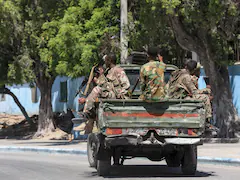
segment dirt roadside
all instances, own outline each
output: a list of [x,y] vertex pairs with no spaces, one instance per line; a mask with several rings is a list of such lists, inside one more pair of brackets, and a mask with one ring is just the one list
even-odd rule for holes
[[43,137],[34,137],[35,132],[36,134],[37,128],[37,117],[38,116],[34,115],[30,117],[32,119],[32,123],[28,122],[24,117],[25,116],[17,115],[0,114],[0,139],[35,139],[54,140],[67,140],[69,139],[69,135],[61,130],[57,128],[54,132],[47,134]]

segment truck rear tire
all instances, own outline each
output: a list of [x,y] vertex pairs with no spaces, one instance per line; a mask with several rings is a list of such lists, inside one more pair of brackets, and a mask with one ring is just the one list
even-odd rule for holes
[[184,153],[181,165],[181,169],[183,174],[186,175],[194,175],[196,173],[197,165],[197,146],[195,145],[192,145],[184,147]]
[[165,161],[166,161],[168,167],[179,167],[181,163],[179,162],[181,162],[179,158],[178,157],[177,151],[176,153],[165,157]]
[[104,160],[97,160],[97,174],[100,176],[105,176],[109,174],[109,171],[111,167],[111,158]]
[[93,133],[92,133],[88,135],[87,144],[87,152],[88,160],[90,167],[98,168],[97,167],[97,156],[96,158],[97,152],[99,146],[98,142],[99,143],[97,136]]

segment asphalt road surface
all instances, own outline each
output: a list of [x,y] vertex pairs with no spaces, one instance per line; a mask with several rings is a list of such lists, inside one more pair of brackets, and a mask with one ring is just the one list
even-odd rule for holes
[[198,164],[198,170],[195,176],[182,176],[179,168],[170,168],[166,167],[164,162],[158,163],[143,159],[135,159],[126,161],[124,166],[120,168],[111,168],[111,176],[105,178],[97,176],[96,170],[88,166],[87,157],[83,155],[73,155],[33,153],[8,153],[0,152],[0,180],[87,180],[112,179],[116,180],[129,179],[133,180],[148,179],[146,180],[155,179],[176,179],[203,180],[207,179],[212,180],[229,179],[234,180],[238,180],[240,167],[209,164]]

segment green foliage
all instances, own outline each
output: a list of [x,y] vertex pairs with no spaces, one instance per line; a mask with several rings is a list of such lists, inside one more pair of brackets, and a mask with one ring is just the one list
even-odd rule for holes
[[193,38],[198,38],[203,41],[203,36],[207,40],[210,46],[211,52],[215,55],[215,59],[218,59],[218,64],[228,64],[232,59],[234,51],[233,50],[233,45],[237,40],[237,36],[239,33],[238,23],[240,19],[239,13],[240,15],[239,5],[233,0],[170,0],[172,1],[164,0],[159,1],[155,0],[147,0],[149,4],[150,4],[158,9],[163,7],[165,10],[164,14],[169,15],[178,16],[180,19],[185,31]]
[[129,45],[130,51],[135,50],[142,50],[144,46],[158,46],[162,50],[161,54],[162,54],[166,63],[171,63],[176,65],[181,66],[183,60],[186,55],[186,53],[178,44],[175,39],[174,34],[168,22],[168,18],[166,18],[166,12],[161,7],[162,5],[157,1],[152,2],[144,0],[140,0],[133,4],[132,5],[128,17],[129,25],[128,29],[129,41]]
[[[112,36],[118,33],[119,29],[118,27],[117,16],[118,11],[115,4],[113,4],[111,0],[104,1],[90,0],[92,1],[85,0],[87,1],[79,1],[78,5],[68,7],[62,19],[57,22],[46,22],[43,26],[44,31],[46,32],[45,34],[49,40],[47,44],[47,49],[51,51],[51,53],[54,58],[59,60],[59,62],[56,66],[56,72],[59,74],[65,74],[69,76],[75,77],[84,74],[89,71],[91,66],[96,62],[100,60],[101,56],[107,51],[102,52],[102,47],[104,43],[102,40],[106,35]],[[49,38],[49,31],[51,32],[53,28],[58,30],[56,34]]]
[[[20,2],[16,1],[15,3],[9,0],[0,0],[0,19],[1,23],[0,30],[0,67],[1,71],[0,72],[0,86],[4,85],[6,83],[12,83],[11,79],[8,76],[9,64],[11,64],[12,69],[15,64],[15,68],[19,67],[18,62],[14,59],[19,55],[18,51],[20,46],[19,40],[18,40],[21,34],[22,30],[20,25],[21,17],[19,12],[18,3]],[[15,78],[19,82],[22,80],[20,75]]]
[[111,40],[112,35],[118,37],[119,27],[119,0],[111,1],[113,0],[66,0],[62,1],[54,0],[38,0],[34,1],[22,0],[10,1],[12,0],[0,0],[0,18],[1,22],[0,33],[0,41],[1,53],[0,58],[1,76],[0,80],[1,84],[10,83],[20,83],[34,80],[40,73],[46,77],[53,78],[60,74],[74,77],[84,75],[90,71],[92,65],[100,60],[104,54],[112,50],[119,54],[118,48],[113,49],[114,43],[118,45],[117,39]]

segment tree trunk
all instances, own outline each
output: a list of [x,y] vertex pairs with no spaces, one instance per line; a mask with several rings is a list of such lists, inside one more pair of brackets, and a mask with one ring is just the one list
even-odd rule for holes
[[210,79],[210,83],[213,88],[214,97],[213,102],[213,109],[215,113],[216,126],[220,128],[220,132],[219,137],[230,138],[234,137],[235,129],[236,128],[232,126],[237,119],[238,119],[236,110],[233,104],[232,93],[230,89],[229,78],[228,70],[227,67],[220,67],[219,70],[214,69],[217,71],[215,75],[213,75],[217,81],[217,83],[213,82],[212,83]]
[[209,37],[207,36],[207,32],[203,29],[199,29],[198,34],[190,34],[186,30],[186,28],[179,17],[180,16],[169,16],[170,24],[174,32],[177,41],[182,48],[187,50],[196,52],[200,57],[201,61],[202,60],[206,75],[209,76],[210,81],[210,85],[211,85],[214,98],[213,103],[213,107],[214,119],[216,122],[216,126],[220,128],[220,132],[217,136],[224,138],[229,138],[234,137],[235,131],[239,131],[240,129],[236,124],[240,124],[238,120],[236,109],[234,107],[232,99],[232,93],[230,89],[229,76],[227,66],[219,65],[216,64],[217,60],[211,48],[209,41]]
[[53,83],[55,78],[51,78],[40,76],[42,77],[37,78],[37,85],[40,90],[41,96],[39,110],[38,125],[38,129],[35,135],[36,136],[43,136],[48,133],[53,132],[55,128],[54,129],[53,118],[53,114],[51,98],[51,92]]
[[204,60],[204,64],[209,64],[205,66],[204,65],[205,69],[206,75],[209,76],[210,83],[214,98],[212,103],[213,109],[213,119],[217,127],[220,128],[220,133],[217,135],[222,138],[231,138],[235,136],[235,132],[237,127],[233,124],[238,120],[237,112],[233,104],[232,93],[230,87],[229,75],[228,71],[227,66],[219,65],[216,64],[211,57],[207,57],[203,58],[199,57]]
[[31,121],[31,120],[28,115],[25,109],[22,105],[18,99],[15,95],[15,94],[10,91],[9,89],[4,87],[5,88],[0,88],[0,94],[7,94],[11,96],[12,96],[12,97],[14,101],[18,106],[22,113],[26,119],[26,120]]

